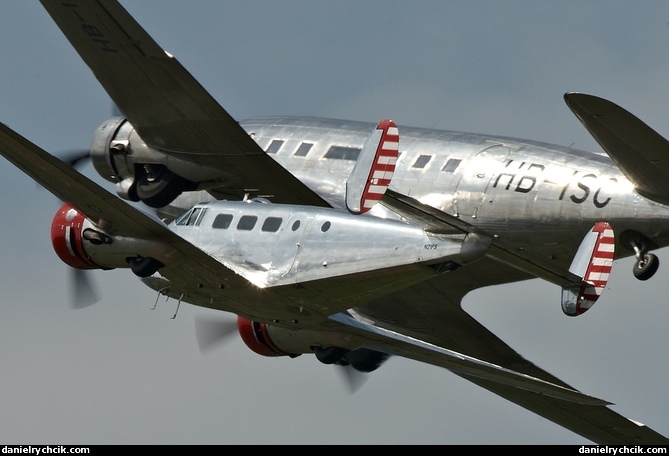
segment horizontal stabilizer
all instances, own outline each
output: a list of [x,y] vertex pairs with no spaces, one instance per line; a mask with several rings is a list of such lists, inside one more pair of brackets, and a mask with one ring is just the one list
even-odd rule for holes
[[614,255],[615,245],[614,233],[610,225],[606,222],[598,222],[585,236],[575,256],[569,269],[570,272],[583,279],[579,288],[564,287],[562,293],[562,308],[564,313],[569,316],[577,316],[587,311],[600,297],[606,285],[611,272]]
[[669,204],[669,142],[639,119],[624,109],[609,101],[595,96],[578,93],[566,93],[564,97],[567,105],[635,187],[636,191],[644,197],[663,204]]
[[346,204],[349,211],[355,214],[361,214],[370,210],[374,205],[380,201],[387,189],[394,173],[399,152],[399,132],[395,123],[391,120],[382,120],[366,141],[346,185]]

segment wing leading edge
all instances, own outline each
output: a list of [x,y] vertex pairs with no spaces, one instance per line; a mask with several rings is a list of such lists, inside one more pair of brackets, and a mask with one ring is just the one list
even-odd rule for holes
[[[477,288],[539,277],[563,287],[582,288],[581,275],[552,270],[536,265],[527,259],[493,242],[489,244],[486,256],[437,278],[422,282],[356,309],[356,318],[338,318],[342,322],[376,334],[384,333],[392,341],[407,338],[401,349],[401,356],[445,367],[462,377],[599,444],[668,444],[669,439],[642,424],[624,417],[607,407],[608,402],[585,395],[528,361],[479,323],[462,309],[461,302],[466,294]],[[381,203],[434,233],[450,233],[465,232],[483,239],[492,239],[486,233],[460,219],[421,203],[413,198],[388,189]],[[490,370],[483,375],[450,366],[449,358],[458,357],[485,364]],[[443,355],[436,358],[435,352]]]
[[271,195],[276,202],[329,206],[325,201],[264,152],[244,130],[173,56],[163,50],[116,0],[41,0],[41,3],[121,111],[149,146],[181,159],[223,171],[229,178],[225,186],[242,194],[248,189],[264,195]]
[[[44,6],[114,100],[147,143],[168,153],[205,165],[233,170],[246,187],[260,188],[262,193],[275,195],[277,202],[326,205],[321,199],[263,152],[237,123],[172,56],[164,52],[119,4],[112,0],[76,0],[60,1],[40,0]],[[508,266],[517,260],[509,257],[503,263],[491,258],[485,258],[438,280],[430,280],[374,301],[359,309],[361,315],[375,322],[371,327],[343,320],[338,322],[351,330],[366,334],[372,345],[403,356],[450,368],[459,375],[575,432],[599,443],[622,443],[667,444],[666,438],[617,414],[606,407],[606,402],[582,394],[525,360],[462,310],[459,302],[467,292],[495,281],[502,283],[531,278],[530,274]],[[94,193],[78,201],[93,220],[104,221],[97,213],[112,214],[108,219],[122,228],[124,219],[138,218],[134,229],[147,230],[169,242],[175,241],[179,252],[186,258],[183,277],[174,277],[184,282],[199,283],[198,277],[216,278],[213,260],[183,240],[170,238],[156,222],[133,208],[108,193]],[[4,127],[0,130],[0,147],[11,150],[11,161],[43,185],[69,192],[78,187],[77,178],[64,167],[57,176],[36,178],[28,169],[45,171],[47,159],[19,157],[28,150],[34,152],[27,142]],[[495,274],[495,279],[481,283],[486,274]],[[229,280],[242,280],[231,273]],[[427,298],[419,304],[416,295]],[[84,184],[84,190],[96,189]]]
[[[527,360],[468,314],[461,306],[462,299],[469,291],[486,286],[513,282],[530,278],[526,273],[490,257],[484,258],[439,277],[417,284],[355,309],[357,319],[376,326],[367,330],[377,333],[381,328],[419,342],[421,347],[408,344],[402,346],[401,356],[447,368],[462,377],[510,401],[592,441],[601,444],[627,444],[668,445],[669,439],[646,426],[623,416],[609,408],[605,402],[579,393],[572,387]],[[449,368],[447,358],[421,344],[431,344],[459,355],[471,357],[499,368],[493,376],[467,373],[463,370]],[[513,372],[511,381],[503,381],[506,370]],[[541,380],[528,387],[529,378]],[[391,338],[381,343],[392,344],[396,341]],[[548,395],[542,388],[552,389]],[[357,325],[362,331],[365,325]]]
[[[422,309],[430,309],[430,298],[417,305],[414,293],[423,293],[441,280],[412,286],[360,308],[350,314],[337,314],[322,328],[354,333],[366,339],[368,347],[447,368],[459,375],[597,442],[604,443],[669,443],[667,439],[644,426],[639,426],[605,407],[607,402],[583,394],[527,362],[465,313],[457,304],[449,309],[450,315],[426,315]],[[238,290],[241,296],[250,284],[208,255],[170,231],[165,225],[131,206],[108,192],[5,126],[0,124],[0,153],[50,191],[108,230],[149,239],[171,246],[175,263],[175,268],[166,267],[162,274],[187,292],[196,293],[202,283],[225,281],[229,288]],[[430,337],[424,330],[410,331],[411,326],[400,323],[395,327],[382,321],[403,318],[428,318],[438,329],[447,331]],[[466,337],[454,345],[445,344],[443,335],[461,331],[464,326]],[[248,310],[230,300],[230,311],[243,314]],[[398,310],[393,301],[400,302],[407,298],[406,292],[412,294],[396,316],[392,313]],[[443,313],[448,291],[433,310]],[[468,341],[474,341],[478,349],[467,350]],[[526,277],[511,275],[504,280]],[[369,317],[379,321],[373,324],[368,321]],[[468,291],[475,288],[468,285],[463,290]]]

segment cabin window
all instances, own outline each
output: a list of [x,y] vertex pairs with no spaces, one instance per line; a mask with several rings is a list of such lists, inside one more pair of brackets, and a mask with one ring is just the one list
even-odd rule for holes
[[297,150],[294,154],[296,156],[306,156],[314,144],[310,143],[302,142],[304,143],[301,143]]
[[269,154],[276,154],[285,142],[282,140],[273,140],[268,147],[266,151]]
[[198,226],[207,210],[206,208],[199,207],[195,207],[177,219],[175,223],[176,225],[185,226]]
[[268,217],[264,222],[261,228],[262,231],[267,232],[274,232],[278,231],[280,227],[282,222],[282,218],[278,217]]
[[461,162],[461,159],[449,159],[444,166],[443,165],[442,171],[449,172],[455,172]]
[[321,231],[324,232],[328,231],[329,230],[331,226],[331,222],[327,221],[326,222],[325,221],[321,227]]
[[358,157],[362,149],[350,147],[336,146],[332,146],[327,152],[324,157],[324,158],[344,160],[357,160]]
[[292,231],[296,231],[300,226],[300,224],[301,224],[299,220],[297,220],[292,224],[291,229]]
[[257,216],[251,215],[245,215],[240,218],[240,219],[237,225],[237,229],[242,230],[249,231],[253,229],[257,221]]
[[431,159],[433,157],[429,155],[420,155],[416,160],[412,166],[414,168],[421,168],[419,169],[425,168],[425,167]]
[[215,218],[212,225],[213,228],[221,229],[225,229],[229,228],[230,225],[233,218],[233,214],[218,214]]

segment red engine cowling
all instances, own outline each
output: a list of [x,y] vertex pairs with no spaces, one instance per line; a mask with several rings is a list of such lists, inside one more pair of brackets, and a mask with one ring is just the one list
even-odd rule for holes
[[52,220],[51,231],[51,237],[52,245],[56,253],[61,260],[70,266],[77,269],[99,269],[100,267],[93,263],[86,253],[83,243],[84,239],[82,235],[86,218],[74,209],[68,204],[64,204],[57,212]]
[[292,330],[262,323],[255,322],[239,316],[237,322],[238,331],[247,347],[258,354],[272,357],[283,356],[296,357],[300,355],[309,353],[314,354],[319,361],[325,364],[336,364],[353,367],[357,371],[366,373],[374,371],[384,363],[390,355],[364,347],[363,343],[350,335],[308,330]]
[[265,324],[252,321],[239,316],[238,315],[237,324],[238,330],[241,337],[247,347],[258,354],[265,356],[288,356],[289,354],[284,352],[274,345],[268,333],[268,328]]
[[338,347],[344,352],[358,348],[360,344],[354,338],[337,333],[332,333],[302,329],[298,330],[292,330],[273,325],[267,325],[238,316],[237,325],[240,336],[249,349],[258,354],[271,357],[282,356],[294,357],[308,353],[314,354],[318,348],[333,347]]
[[260,355],[273,357],[280,356],[287,356],[294,357],[308,353],[313,354],[320,349],[332,347],[337,347],[342,353],[360,348],[362,342],[353,337],[348,335],[303,329],[293,330],[273,325],[269,325],[249,320],[240,316],[237,320],[237,326],[239,334],[248,348]]

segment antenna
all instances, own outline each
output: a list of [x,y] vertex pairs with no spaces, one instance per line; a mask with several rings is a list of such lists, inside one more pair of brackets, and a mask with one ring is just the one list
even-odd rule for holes
[[179,299],[174,315],[171,318],[171,319],[175,319],[177,315],[181,302],[185,295],[186,294],[182,294]]

